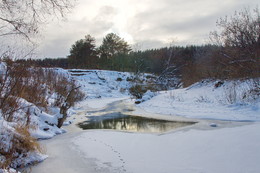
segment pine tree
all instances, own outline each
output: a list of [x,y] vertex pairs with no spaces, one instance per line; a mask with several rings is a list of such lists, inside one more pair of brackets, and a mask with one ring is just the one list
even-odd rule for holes
[[94,68],[96,67],[97,59],[97,53],[95,43],[95,39],[89,35],[88,35],[83,39],[81,39],[75,42],[75,44],[73,44],[70,50],[69,61],[69,67],[72,68]]

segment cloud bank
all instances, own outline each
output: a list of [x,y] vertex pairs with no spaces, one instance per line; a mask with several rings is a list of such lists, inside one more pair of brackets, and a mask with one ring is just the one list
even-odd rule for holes
[[77,40],[83,38],[88,34],[96,38],[96,44],[99,45],[106,34],[112,32],[118,34],[131,44],[138,44],[139,49],[145,49],[156,48],[164,46],[168,46],[173,42],[178,45],[197,44],[202,44],[207,42],[209,32],[216,29],[215,22],[221,17],[233,14],[236,10],[240,10],[247,7],[254,8],[258,5],[258,0],[227,0],[223,1],[207,0],[159,0],[161,1],[153,0],[101,0],[97,1],[89,0],[79,0],[78,4],[68,17],[66,21],[61,22],[55,21],[47,25],[42,33],[43,37],[39,49],[39,57],[49,57],[53,58],[60,57],[65,57],[69,54],[69,50],[72,44]]

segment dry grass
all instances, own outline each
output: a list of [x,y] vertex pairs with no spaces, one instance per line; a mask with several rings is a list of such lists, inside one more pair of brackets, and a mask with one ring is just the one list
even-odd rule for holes
[[15,129],[18,134],[20,134],[20,137],[18,146],[25,149],[25,150],[32,151],[38,151],[42,153],[43,151],[38,142],[37,143],[37,139],[33,138],[30,134],[29,129],[33,129],[36,128],[31,126],[25,125],[27,126],[23,126],[19,125],[21,126],[17,126]]
[[20,158],[24,158],[28,157],[28,153],[31,152],[36,152],[43,153],[43,150],[35,138],[31,137],[29,130],[32,127],[28,126],[17,125],[15,128],[15,132],[11,133],[12,134],[12,138],[10,142],[10,147],[6,150],[1,150],[0,153],[5,159],[4,163],[1,163],[0,168],[4,169],[8,168],[13,165],[14,165],[17,167],[22,167],[26,166],[27,163],[19,163],[19,165],[18,166],[16,162],[15,164],[16,159]]
[[[75,102],[80,100],[85,96],[76,86],[75,82],[67,78],[68,77],[52,69],[46,69],[33,67],[28,65],[14,62],[10,60],[6,60],[7,69],[5,73],[0,73],[0,109],[5,121],[14,122],[21,124],[15,127],[15,132],[9,132],[11,141],[7,142],[11,144],[9,148],[5,146],[4,141],[0,141],[0,162],[4,160],[4,162],[0,164],[0,168],[7,168],[13,165],[20,167],[26,166],[27,163],[19,163],[24,159],[28,157],[28,153],[33,152],[41,152],[43,151],[36,139],[34,139],[28,131],[34,127],[30,126],[31,115],[30,107],[21,103],[22,98],[36,106],[47,110],[48,106],[57,106],[61,108],[65,101],[66,105],[73,106]],[[55,93],[57,96],[54,103],[48,103],[48,97]],[[16,116],[18,112],[22,114],[17,118]]]
[[[23,108],[19,103],[19,98],[22,98],[31,103],[35,105],[48,111],[48,106],[54,106],[61,107],[65,100],[73,107],[74,103],[84,98],[84,94],[76,87],[75,81],[72,80],[63,74],[58,72],[53,69],[45,69],[37,67],[33,67],[27,64],[14,62],[9,59],[5,60],[7,67],[6,74],[0,74],[0,108],[2,111],[3,116],[5,120],[11,122],[14,118],[13,116],[15,111],[22,109],[27,109],[27,107]],[[51,105],[48,102],[48,97],[54,93],[58,96],[55,99],[55,103],[50,103],[54,105]],[[67,98],[68,95],[73,88],[75,88],[71,94],[69,98]]]

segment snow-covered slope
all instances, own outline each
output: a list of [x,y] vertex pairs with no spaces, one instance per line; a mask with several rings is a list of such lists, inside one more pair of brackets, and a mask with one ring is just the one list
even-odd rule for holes
[[81,87],[81,90],[85,92],[87,98],[94,98],[115,97],[119,97],[123,96],[128,95],[127,89],[132,86],[131,85],[131,81],[133,77],[130,73],[124,72],[109,71],[101,70],[81,70],[76,69],[72,70],[69,70],[70,73],[77,82]]
[[212,119],[226,120],[241,121],[260,121],[260,99],[259,80],[246,80],[242,81],[206,81],[197,83],[187,88],[173,90],[167,91],[162,91],[156,96],[149,100],[137,106],[149,112],[161,114],[182,116],[191,118]]
[[[51,138],[54,136],[65,132],[65,130],[56,126],[58,119],[62,116],[59,111],[59,107],[54,107],[54,102],[57,97],[56,93],[51,92],[47,92],[46,97],[46,102],[48,103],[46,108],[38,107],[34,104],[29,102],[25,99],[10,95],[9,98],[15,98],[17,103],[18,107],[12,114],[6,114],[5,116],[0,108],[0,152],[1,150],[0,159],[0,172],[5,170],[1,170],[2,166],[1,164],[6,163],[6,167],[10,166],[14,168],[25,165],[38,162],[43,161],[47,156],[40,153],[36,150],[30,149],[26,148],[29,143],[18,145],[16,141],[22,140],[26,137],[27,129],[31,136],[37,139],[46,139]],[[2,90],[0,96],[3,102],[6,91],[10,86],[5,83],[8,80],[14,80],[9,76],[5,78],[6,73],[6,67],[5,63],[0,63],[1,83]],[[60,73],[69,78],[69,74],[66,70],[58,69],[57,68],[57,72]],[[16,129],[23,128],[24,131],[21,132]],[[5,104],[8,108],[12,110],[9,104]],[[11,155],[10,158],[7,158],[9,151]],[[12,163],[8,163],[8,159],[10,159]],[[33,145],[32,141],[28,142]],[[6,81],[2,80],[6,78]],[[27,149],[30,151],[28,153]]]

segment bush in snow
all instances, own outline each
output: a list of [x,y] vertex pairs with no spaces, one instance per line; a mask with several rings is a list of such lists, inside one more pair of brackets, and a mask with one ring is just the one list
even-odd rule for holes
[[130,94],[131,94],[137,99],[135,103],[138,104],[144,101],[148,100],[154,96],[156,94],[149,89],[153,89],[154,92],[155,90],[155,89],[148,85],[147,86],[143,85],[136,85],[132,86],[129,90]]
[[136,99],[135,103],[137,104],[141,104],[139,103],[149,100],[156,95],[155,92],[152,92],[149,90],[147,91],[143,94],[142,98],[138,99]]
[[[32,135],[38,138],[49,136],[50,137],[60,132],[57,127],[61,127],[67,116],[67,111],[77,101],[83,98],[84,96],[70,76],[59,69],[46,69],[33,67],[28,64],[14,62],[8,58],[5,61],[0,63],[0,123],[0,149],[0,170],[6,168],[12,167],[13,168],[24,166],[30,163],[40,161],[44,158],[38,153],[41,151],[36,139],[33,138]],[[59,111],[52,111],[55,109],[59,109]],[[49,115],[48,113],[54,113],[53,115]],[[47,130],[49,134],[45,134]]]
[[159,91],[163,88],[160,87],[160,85],[156,84],[154,80],[143,80],[142,78],[138,78],[134,81],[134,85],[131,87],[129,89],[130,94],[134,96],[137,99],[141,99],[145,93],[149,90],[153,92]]
[[135,98],[140,99],[141,99],[143,95],[146,91],[146,90],[143,86],[139,85],[136,85],[132,86],[129,90],[130,94],[134,96]]
[[29,164],[36,162],[42,161],[46,157],[41,154],[42,150],[36,139],[32,138],[29,131],[30,127],[29,126],[25,126],[19,125],[15,123],[8,123],[4,121],[0,121],[1,125],[0,126],[0,141],[1,139],[0,146],[0,169],[7,169],[12,168],[23,167]]
[[[47,69],[30,67],[28,64],[22,63],[16,63],[9,59],[6,59],[4,67],[1,71],[0,78],[1,83],[0,86],[0,109],[2,110],[2,114],[5,120],[10,122],[14,120],[13,119],[14,113],[22,109],[26,109],[23,111],[27,111],[27,108],[31,106],[26,105],[25,107],[21,106],[19,98],[22,98],[43,110],[44,111],[48,111],[48,107],[52,107],[55,106],[61,109],[60,113],[66,114],[67,109],[74,105],[75,102],[81,100],[85,95],[81,92],[80,92],[79,88],[71,78],[66,74],[54,69]],[[66,108],[66,111],[63,110]]]
[[224,87],[224,97],[226,98],[226,102],[229,104],[242,104],[253,103],[257,101],[260,97],[260,89],[259,82],[260,84],[259,78],[255,78],[257,79],[253,79],[242,81],[230,81],[226,87]]
[[[156,82],[156,77],[152,75],[144,74],[139,74],[138,76],[137,74],[132,82],[135,84],[133,86],[129,88],[129,93],[137,99],[136,102],[138,104],[144,101],[149,100],[145,97],[149,97],[155,94],[154,93],[154,92],[162,90],[162,85],[157,83]],[[154,94],[151,94],[152,93]]]

